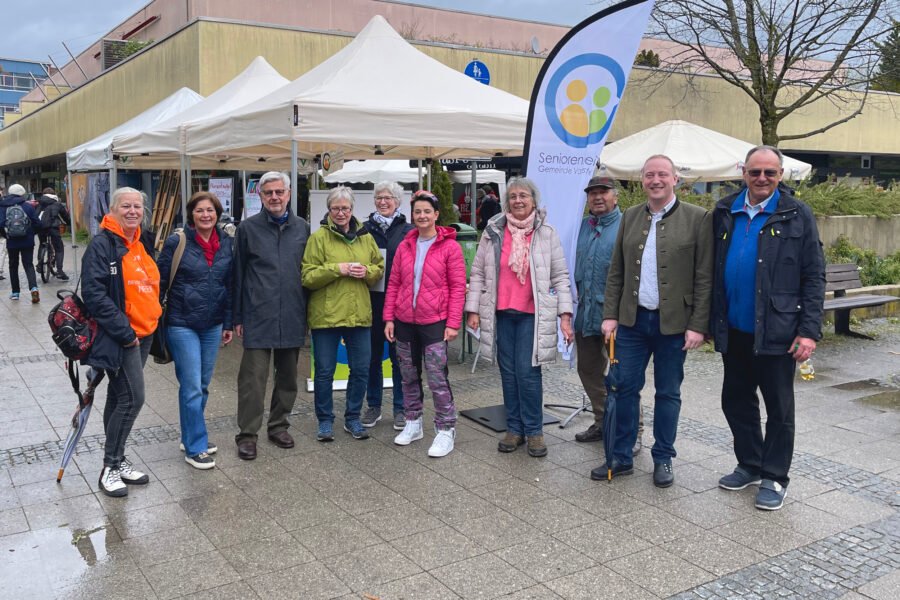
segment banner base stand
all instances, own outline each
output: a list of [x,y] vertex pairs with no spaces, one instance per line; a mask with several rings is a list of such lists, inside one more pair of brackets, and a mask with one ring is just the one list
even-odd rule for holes
[[[507,431],[505,408],[503,404],[486,407],[460,411],[460,415],[476,422],[496,432],[501,433]],[[543,425],[547,425],[559,423],[560,419],[543,411]]]

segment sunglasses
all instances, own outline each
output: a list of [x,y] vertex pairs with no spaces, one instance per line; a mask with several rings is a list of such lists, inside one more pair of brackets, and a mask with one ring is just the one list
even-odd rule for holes
[[779,171],[775,169],[745,169],[745,171],[750,177],[755,178],[760,177],[758,176],[763,175],[767,178],[771,179],[776,177],[779,175]]

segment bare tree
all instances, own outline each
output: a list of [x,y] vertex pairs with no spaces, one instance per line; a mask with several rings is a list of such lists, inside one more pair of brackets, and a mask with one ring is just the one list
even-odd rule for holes
[[[662,68],[691,74],[712,72],[747,94],[758,108],[762,141],[775,146],[782,141],[813,136],[853,119],[863,111],[871,83],[876,76],[879,53],[877,43],[891,28],[893,12],[898,12],[898,0],[657,0],[649,32],[650,36],[673,42],[678,49],[663,58]],[[811,130],[787,135],[779,134],[781,122],[794,112],[822,100],[841,106],[842,117]]]

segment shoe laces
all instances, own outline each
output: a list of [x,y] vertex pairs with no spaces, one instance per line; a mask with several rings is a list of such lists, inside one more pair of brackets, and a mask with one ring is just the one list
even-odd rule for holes
[[203,461],[209,458],[209,454],[206,452],[201,452],[195,457],[198,459],[202,461]]
[[106,473],[104,478],[105,485],[110,486],[114,486],[118,484],[122,483],[120,469],[107,468]]
[[133,464],[127,459],[123,459],[120,464],[118,471],[123,474],[128,476],[134,473]]

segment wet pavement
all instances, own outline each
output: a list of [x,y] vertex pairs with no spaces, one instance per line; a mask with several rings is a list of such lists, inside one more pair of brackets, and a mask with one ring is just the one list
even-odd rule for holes
[[[587,474],[602,462],[600,444],[577,444],[573,438],[591,422],[584,413],[566,428],[545,427],[550,454],[544,459],[496,452],[497,433],[460,418],[455,452],[439,460],[426,456],[434,432],[408,447],[395,446],[388,417],[371,430],[373,439],[357,442],[339,430],[333,444],[316,443],[311,393],[300,392],[292,427],[297,445],[288,451],[261,440],[256,462],[239,461],[234,446],[238,345],[222,350],[207,409],[211,439],[220,446],[215,470],[197,471],[185,463],[179,450],[177,387],[172,366],[147,365],[147,398],[126,452],[152,480],[123,499],[108,498],[96,491],[102,456],[102,383],[90,424],[62,483],[55,480],[61,450],[76,401],[45,321],[57,284],[42,285],[42,304],[8,301],[9,281],[0,282],[0,595],[4,598],[335,598],[398,599],[513,598],[517,600],[623,598],[900,598],[900,324],[877,320],[857,327],[876,334],[876,341],[827,337],[815,354],[816,379],[797,383],[797,434],[792,479],[785,509],[769,514],[753,508],[754,491],[726,492],[715,487],[718,477],[734,468],[730,434],[720,409],[721,361],[712,351],[692,351],[687,363],[673,487],[661,490],[652,485],[652,461],[646,449],[636,459],[636,474],[606,483],[591,482]],[[450,379],[460,409],[501,402],[497,368],[468,356],[464,364],[452,364]],[[559,364],[544,370],[545,403],[581,403],[581,389],[575,372]],[[650,416],[652,388],[642,395]],[[643,442],[652,444],[651,426]]]

